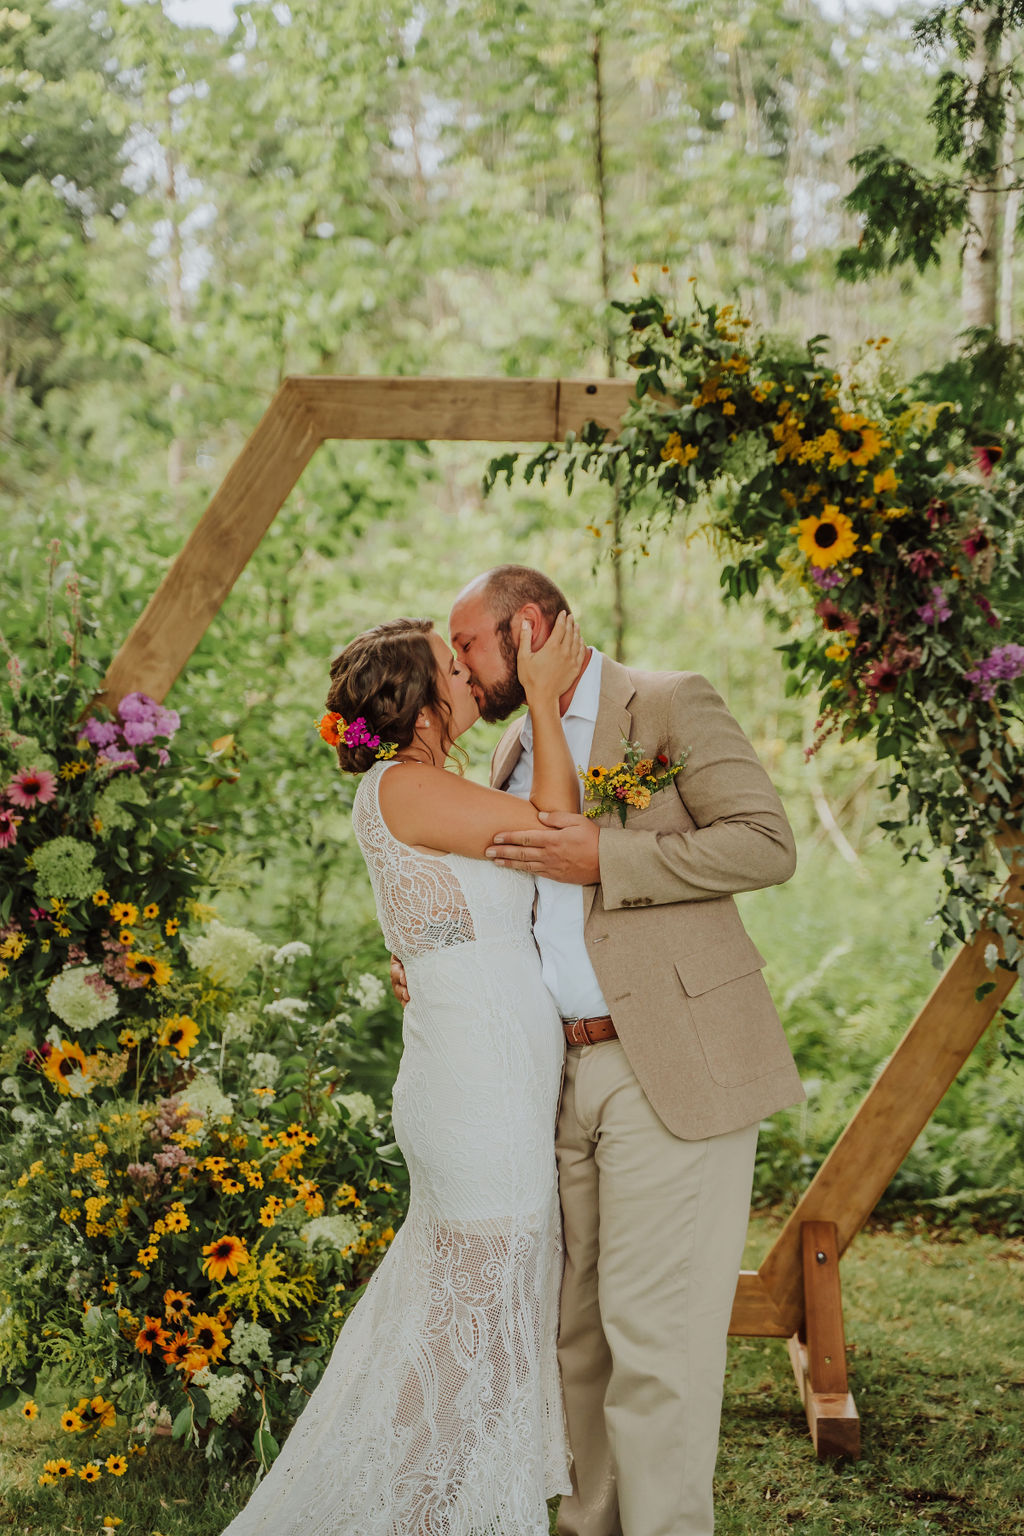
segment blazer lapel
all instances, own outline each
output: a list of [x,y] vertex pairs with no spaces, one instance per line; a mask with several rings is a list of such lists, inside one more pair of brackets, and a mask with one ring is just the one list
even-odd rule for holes
[[[622,738],[631,739],[632,716],[627,706],[636,691],[628,669],[604,655],[602,662],[600,701],[588,767],[602,765],[609,768],[623,759]],[[589,917],[597,887],[584,887],[584,924]]]
[[513,771],[522,753],[521,735],[526,716],[524,716],[509,727],[499,741],[492,758],[490,783],[492,787],[502,789]]

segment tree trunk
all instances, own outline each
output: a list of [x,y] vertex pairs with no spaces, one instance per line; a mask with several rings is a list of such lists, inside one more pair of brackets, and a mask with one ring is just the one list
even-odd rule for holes
[[[1015,182],[1018,123],[1014,97],[1008,88],[1007,116],[1002,157],[1007,188],[1003,206],[1002,238],[999,265],[999,337],[1005,343],[1012,342],[1014,335],[1014,265],[1016,228],[1021,209],[1021,188]],[[1004,55],[1009,63],[1012,44],[1008,37],[1004,44]]]
[[[593,169],[599,219],[599,250],[600,284],[604,308],[605,324],[604,345],[606,376],[612,379],[616,372],[615,343],[611,319],[611,286],[607,228],[604,99],[602,67],[602,34],[599,29],[592,38],[591,56],[593,71]],[[617,486],[612,488],[612,560],[614,655],[618,662],[625,661],[625,631],[626,627],[625,588],[621,553],[623,525],[623,514]]]
[[[968,196],[968,230],[963,251],[962,312],[965,327],[995,327],[998,285],[998,170],[987,180],[975,179]],[[998,51],[987,35],[991,21],[990,11],[984,10],[966,19],[974,37],[974,51],[967,65],[967,76],[977,97],[986,94],[997,88]],[[976,121],[968,126],[967,146],[969,150],[978,145],[983,129]],[[993,154],[993,165],[997,164],[998,156]]]

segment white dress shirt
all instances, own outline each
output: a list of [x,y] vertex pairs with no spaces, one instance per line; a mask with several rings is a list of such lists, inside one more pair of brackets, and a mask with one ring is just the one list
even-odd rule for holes
[[[536,881],[538,895],[534,932],[542,962],[543,977],[563,1016],[591,1017],[610,1013],[584,944],[583,887],[540,877]],[[589,764],[599,703],[603,654],[593,649],[561,724],[575,765],[585,769]],[[507,785],[508,792],[529,800],[533,769],[533,726],[528,712],[521,733],[522,752]],[[580,808],[582,809],[584,786],[580,781]]]

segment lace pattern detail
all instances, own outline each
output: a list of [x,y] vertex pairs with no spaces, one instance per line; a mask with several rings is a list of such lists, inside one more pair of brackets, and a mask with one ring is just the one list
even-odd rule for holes
[[377,786],[387,763],[365,774],[356,795],[352,823],[368,864],[386,943],[406,963],[412,997],[403,1019],[403,1057],[394,1096],[394,1129],[410,1171],[412,1196],[406,1220],[339,1337],[321,1381],[286,1439],[279,1458],[224,1536],[547,1536],[547,1497],[570,1490],[556,1345],[561,1248],[553,1133],[563,1056],[562,1033],[531,936],[533,880],[479,860],[421,855],[394,839],[380,814]]

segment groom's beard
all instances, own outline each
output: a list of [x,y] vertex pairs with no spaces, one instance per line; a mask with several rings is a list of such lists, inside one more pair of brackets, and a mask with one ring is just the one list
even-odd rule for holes
[[497,635],[502,656],[507,668],[506,678],[488,688],[477,682],[476,691],[481,718],[486,722],[493,723],[505,720],[525,702],[525,693],[517,675],[517,648],[512,639],[510,625],[498,625]]

